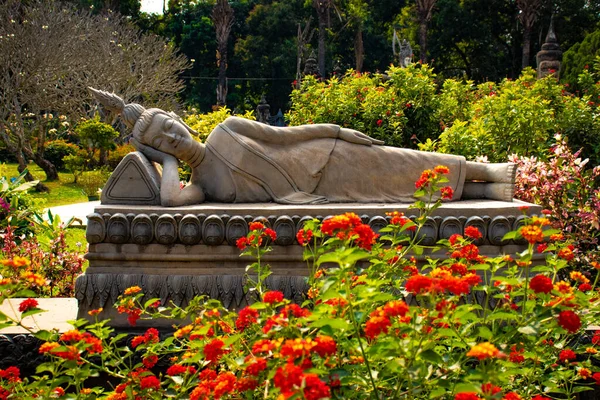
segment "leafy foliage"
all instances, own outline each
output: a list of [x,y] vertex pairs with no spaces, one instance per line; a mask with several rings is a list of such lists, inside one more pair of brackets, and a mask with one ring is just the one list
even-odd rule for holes
[[32,231],[28,217],[34,213],[40,204],[27,195],[27,191],[32,188],[38,183],[37,181],[25,182],[24,178],[28,171],[24,171],[19,176],[10,178],[5,176],[0,176],[0,232],[4,232],[7,227],[12,226],[13,231],[19,236],[27,234]]
[[[206,138],[218,124],[222,123],[226,118],[232,115],[231,110],[226,107],[221,107],[215,111],[204,114],[198,114],[195,109],[191,109],[184,117],[184,122],[198,133],[198,140],[204,141]],[[246,119],[255,120],[252,110],[238,116]]]
[[47,142],[45,150],[45,156],[47,160],[54,164],[56,168],[60,171],[64,171],[66,167],[63,158],[67,156],[76,154],[79,149],[77,145],[73,144],[61,139],[60,139]]
[[550,153],[546,162],[533,157],[511,156],[510,160],[518,165],[515,196],[522,200],[542,205],[553,218],[553,225],[562,231],[575,244],[575,255],[580,266],[585,267],[600,254],[599,240],[600,220],[600,189],[597,184],[597,179],[600,175],[600,167],[586,168],[589,160],[580,158],[581,150],[574,153],[570,150],[565,139],[560,135],[555,135],[555,142],[550,148]]
[[[61,334],[44,331],[35,334],[45,342],[39,350],[49,358],[38,368],[36,377],[21,377],[18,368],[2,370],[3,389],[23,398],[33,394],[50,398],[55,393],[71,392],[85,400],[104,395],[117,400],[137,396],[152,400],[177,395],[192,399],[219,398],[251,398],[359,399],[396,397],[474,399],[497,395],[507,399],[560,397],[571,398],[600,381],[597,362],[600,335],[594,335],[589,345],[576,340],[598,318],[600,307],[596,285],[585,274],[575,271],[563,279],[556,277],[572,258],[571,247],[556,236],[560,231],[547,229],[550,220],[538,217],[526,218],[520,230],[507,234],[505,239],[525,239],[529,246],[514,260],[509,256],[490,258],[483,256],[472,242],[482,237],[478,229],[470,227],[435,246],[448,250],[449,258],[435,261],[426,256],[420,270],[413,255],[432,249],[419,244],[422,224],[440,202],[427,203],[443,183],[448,169],[442,166],[424,173],[420,182],[421,200],[414,205],[421,215],[414,222],[400,213],[390,213],[390,224],[376,233],[355,214],[336,215],[322,222],[310,220],[298,236],[299,243],[305,247],[304,256],[310,266],[309,289],[304,305],[293,304],[280,293],[262,286],[271,269],[261,261],[276,233],[260,222],[251,222],[249,234],[238,241],[238,247],[258,258],[248,269],[248,278],[255,279],[256,302],[236,312],[228,311],[217,301],[197,297],[185,308],[161,306],[160,299],[145,297],[141,287],[128,287],[115,303],[118,312],[126,315],[133,326],[141,318],[175,318],[177,331],[167,337],[152,327],[126,344],[99,316],[103,309],[89,311],[95,322],[76,321],[73,330]],[[33,270],[35,263],[19,255],[2,261],[3,289],[0,300],[19,295],[27,297],[44,282]],[[21,301],[16,319],[0,313],[1,326],[23,325],[22,318],[41,312],[34,298]],[[115,387],[85,387],[97,373],[107,374],[119,384]],[[537,244],[545,244],[545,263],[532,267],[531,262]],[[160,359],[170,364],[166,371],[157,366]],[[484,301],[475,302],[474,294],[482,295]]]
[[434,119],[434,112],[437,107],[435,76],[430,67],[414,64],[407,68],[391,67],[386,76],[378,74],[362,74],[351,71],[339,79],[334,77],[328,81],[319,81],[312,77],[308,77],[303,80],[300,89],[292,91],[292,109],[287,115],[291,125],[322,123],[334,123],[363,132],[375,138],[383,140],[389,145],[408,147],[414,139],[424,140],[435,136],[437,123]]

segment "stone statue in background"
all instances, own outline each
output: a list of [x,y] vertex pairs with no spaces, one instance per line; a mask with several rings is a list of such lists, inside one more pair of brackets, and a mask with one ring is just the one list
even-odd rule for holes
[[[448,185],[454,190],[454,199],[484,198],[511,201],[513,196],[515,164],[484,164],[465,161],[465,157],[384,146],[382,142],[357,131],[330,124],[321,124],[279,128],[232,116],[215,128],[203,144],[191,137],[196,133],[176,115],[156,108],[146,109],[137,103],[127,104],[118,96],[102,91],[90,89],[106,108],[121,115],[122,120],[132,130],[131,143],[150,161],[163,165],[160,180],[160,204],[164,206],[178,206],[210,202],[240,203],[275,202],[285,204],[319,204],[329,202],[385,203],[414,201],[415,184],[423,170],[446,164],[450,169]],[[186,163],[192,168],[191,180],[181,189],[178,171],[178,159]]]

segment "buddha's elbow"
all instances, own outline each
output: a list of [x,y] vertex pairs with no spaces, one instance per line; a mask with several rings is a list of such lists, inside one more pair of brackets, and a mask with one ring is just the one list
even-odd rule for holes
[[161,206],[166,207],[172,207],[184,205],[176,197],[172,196],[162,196],[161,194]]

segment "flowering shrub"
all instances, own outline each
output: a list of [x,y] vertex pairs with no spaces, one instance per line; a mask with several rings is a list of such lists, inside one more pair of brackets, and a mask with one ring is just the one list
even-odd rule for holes
[[[0,254],[7,259],[15,259],[26,260],[26,264],[20,266],[18,277],[30,283],[29,290],[33,292],[32,296],[41,297],[70,297],[74,296],[75,279],[82,271],[84,260],[81,254],[75,251],[69,251],[65,237],[67,233],[63,225],[50,225],[52,238],[45,241],[42,231],[35,236],[28,237],[18,242],[14,230],[11,226],[7,227],[4,234],[0,236]],[[6,274],[2,272],[2,278],[7,278]]]
[[292,107],[287,116],[291,125],[322,123],[333,123],[361,131],[376,138],[384,140],[388,145],[409,146],[413,137],[422,140],[436,136],[437,123],[433,112],[437,109],[435,75],[432,69],[425,65],[414,64],[406,68],[402,68],[391,66],[386,75],[349,72],[340,79],[335,77],[326,82],[320,81],[310,76],[304,78],[300,88],[291,92]]
[[[506,239],[524,238],[529,246],[515,260],[510,255],[493,258],[484,257],[472,241],[482,237],[477,227],[470,227],[435,246],[447,249],[448,259],[434,260],[426,257],[424,266],[419,268],[413,255],[432,249],[419,244],[423,222],[442,201],[436,193],[442,187],[447,169],[441,166],[423,174],[418,186],[420,216],[414,222],[398,212],[390,213],[388,226],[375,233],[353,213],[335,216],[324,221],[310,220],[296,236],[311,267],[307,299],[301,306],[284,299],[283,293],[267,289],[262,281],[270,269],[259,260],[277,235],[261,222],[251,222],[250,231],[237,245],[258,260],[249,269],[255,276],[255,302],[237,312],[225,310],[217,300],[194,298],[186,308],[161,308],[157,299],[145,299],[141,287],[129,287],[115,304],[119,312],[127,313],[132,324],[140,318],[172,317],[179,321],[172,336],[164,335],[152,328],[135,337],[125,347],[103,320],[88,325],[79,320],[73,330],[62,334],[43,332],[35,334],[46,342],[39,349],[48,361],[38,368],[39,377],[21,377],[17,369],[3,370],[0,375],[6,396],[52,398],[69,392],[81,399],[159,399],[168,397],[197,399],[275,399],[452,398],[456,400],[569,398],[600,383],[600,370],[596,365],[600,335],[595,333],[588,345],[579,340],[600,314],[597,282],[576,271],[563,280],[557,277],[571,256],[569,244],[559,239],[559,231],[548,229],[550,222],[546,217],[529,217],[518,231],[507,234]],[[20,291],[29,282],[18,278],[27,261],[17,257],[2,262],[10,273],[0,292],[2,299]],[[104,387],[88,387],[99,372],[109,375],[112,383]],[[36,303],[27,299],[19,306],[25,316],[38,311]],[[540,244],[547,262],[533,267],[531,258]],[[169,366],[162,369],[157,366],[160,360]]]
[[28,196],[27,191],[36,185],[39,181],[27,182],[23,181],[27,171],[25,170],[17,177],[9,178],[5,176],[0,176],[0,234],[5,231],[8,226],[12,226],[18,235],[29,234],[32,230],[27,218],[34,213],[39,205],[35,200]]
[[[517,80],[506,79],[500,83],[486,82],[476,86],[472,81],[446,80],[439,87],[434,73],[429,67],[415,63],[407,68],[390,67],[386,75],[350,72],[340,78],[335,77],[325,82],[306,76],[299,89],[294,89],[291,95],[292,105],[287,117],[292,125],[320,123],[333,123],[358,130],[394,146],[417,147],[423,150],[459,154],[471,159],[486,154],[492,162],[505,162],[508,155],[514,153],[525,156],[544,157],[553,133],[561,132],[568,137],[573,145],[584,148],[584,155],[592,160],[592,164],[600,165],[600,128],[596,92],[579,97],[569,93],[569,88],[559,84],[552,76],[538,81],[534,70],[527,68]],[[590,75],[589,86],[596,88],[597,76]]]
[[520,157],[514,154],[508,159],[517,164],[516,187],[515,197],[522,200],[542,205],[552,217],[554,226],[571,238],[576,246],[576,255],[580,265],[588,265],[592,261],[599,261],[598,246],[598,230],[600,226],[600,190],[596,182],[600,172],[600,166],[590,169],[586,168],[588,161],[580,158],[580,150],[574,153],[569,149],[566,139],[557,134],[554,138],[555,142],[551,147],[547,161],[543,161],[533,157]]

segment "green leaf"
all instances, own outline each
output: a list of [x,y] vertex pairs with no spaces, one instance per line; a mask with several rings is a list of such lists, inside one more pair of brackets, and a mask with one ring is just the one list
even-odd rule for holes
[[478,329],[478,336],[482,338],[487,340],[491,340],[493,336],[493,334],[489,328],[485,326],[480,326]]
[[445,395],[447,391],[446,390],[445,388],[439,386],[430,391],[429,396],[429,398],[435,398],[440,397]]
[[528,325],[523,327],[518,328],[518,331],[526,335],[537,335],[539,330],[537,329],[532,325]]
[[144,303],[144,308],[148,308],[156,302],[160,302],[160,298],[152,298]]
[[46,330],[40,330],[36,332],[35,331],[34,335],[36,338],[44,341],[49,341],[53,336],[54,335],[50,332]]
[[4,323],[0,323],[0,330],[5,328],[15,326],[15,323],[11,322],[6,322]]
[[316,328],[328,326],[335,330],[348,330],[353,326],[345,320],[337,318],[331,319],[322,318],[311,323],[311,326]]
[[38,184],[40,182],[36,180],[37,181],[26,182],[13,189],[14,192],[19,192],[26,191],[32,188]]
[[26,318],[26,317],[42,313],[46,312],[46,310],[39,309],[35,308],[37,309],[32,309],[22,313],[21,316],[21,318]]
[[483,271],[488,270],[491,268],[489,264],[477,264],[472,266],[471,267],[470,265],[469,270],[479,270]]
[[454,389],[455,393],[468,392],[476,392],[480,389],[480,385],[477,385],[473,383],[461,383],[456,385]]
[[322,255],[321,255],[316,262],[316,265],[319,266],[324,263],[335,263],[340,264],[340,258],[338,254],[336,253],[327,253]]
[[517,238],[518,234],[518,232],[516,231],[512,231],[510,232],[509,232],[504,235],[502,240],[504,241],[507,240],[513,240]]
[[38,365],[36,368],[36,372],[37,374],[41,374],[45,372],[50,372],[48,373],[54,374],[54,371],[55,367],[53,363],[49,362]]
[[488,316],[488,320],[496,320],[500,319],[507,320],[513,320],[517,319],[517,317],[514,313],[506,312],[494,312]]
[[443,360],[441,356],[434,351],[430,349],[429,349],[420,353],[421,358],[434,364],[439,364],[443,362]]

